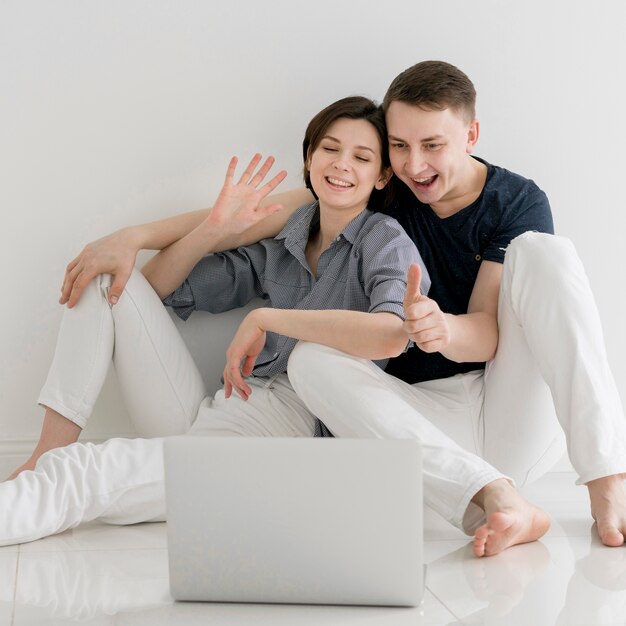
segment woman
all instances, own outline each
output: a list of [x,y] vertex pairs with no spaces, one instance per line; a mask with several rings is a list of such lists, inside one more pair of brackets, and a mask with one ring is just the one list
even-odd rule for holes
[[[368,359],[383,360],[404,351],[408,339],[402,328],[406,268],[412,263],[422,263],[414,246],[395,220],[367,209],[371,194],[383,190],[390,176],[382,111],[367,98],[353,97],[337,101],[316,115],[307,128],[303,145],[306,182],[318,200],[297,210],[278,237],[230,252],[206,257],[213,222],[223,212],[233,213],[238,205],[256,206],[285,177],[283,172],[259,189],[272,163],[268,161],[254,174],[261,158],[255,157],[237,183],[233,182],[237,159],[231,160],[223,189],[209,218],[149,261],[141,274],[135,271],[118,303],[111,309],[108,300],[109,277],[101,277],[84,293],[80,304],[65,315],[53,364],[40,398],[50,418],[67,421],[71,437],[85,425],[113,354],[129,412],[140,430],[220,436],[312,436],[320,426],[295,393],[286,374],[289,355],[298,340],[314,341]],[[78,443],[48,451],[39,458],[34,471],[21,471],[15,479],[0,484],[0,545],[30,541],[96,518],[122,524],[164,519],[162,438],[148,439],[113,439],[100,445]],[[198,371],[158,298],[162,297],[185,319],[195,308],[216,312],[231,309],[259,296],[271,306],[253,311],[243,321],[228,350],[223,390],[208,399]]]

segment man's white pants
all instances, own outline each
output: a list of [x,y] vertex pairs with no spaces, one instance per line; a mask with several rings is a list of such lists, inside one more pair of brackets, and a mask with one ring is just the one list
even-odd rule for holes
[[[292,353],[288,369],[290,381],[300,397],[337,437],[346,436],[347,431],[357,432],[357,436],[418,437],[424,448],[424,490],[426,503],[456,525],[471,533],[483,516],[469,501],[478,488],[484,486],[498,470],[521,486],[539,477],[551,468],[563,453],[563,432],[572,464],[579,476],[578,485],[606,475],[626,472],[626,421],[606,355],[600,320],[585,272],[571,242],[561,237],[530,232],[517,237],[507,249],[499,300],[499,343],[496,356],[484,372],[472,372],[449,378],[410,385],[388,375],[369,362],[316,344],[299,344]],[[483,468],[466,450],[488,462]]]
[[77,306],[64,314],[55,357],[39,400],[84,427],[113,357],[124,399],[138,431],[154,439],[114,439],[100,445],[78,443],[43,455],[34,472],[24,472],[15,480],[0,484],[0,545],[30,541],[96,518],[121,524],[164,519],[162,436],[187,432],[207,436],[312,436],[315,414],[339,437],[419,437],[424,447],[424,482],[426,502],[452,523],[471,532],[482,516],[469,505],[473,495],[487,483],[506,474],[522,484],[546,471],[562,452],[550,391],[568,441],[570,457],[583,482],[605,475],[626,471],[624,414],[606,360],[599,320],[584,272],[570,243],[559,238],[529,233],[513,241],[507,253],[500,299],[500,346],[484,377],[477,372],[411,386],[386,375],[371,363],[313,344],[298,345],[290,360],[289,377],[250,380],[254,390],[248,403],[234,397],[226,401],[220,391],[214,399],[207,398],[201,377],[171,319],[142,275],[135,271],[115,308],[107,304],[108,276],[93,281]]

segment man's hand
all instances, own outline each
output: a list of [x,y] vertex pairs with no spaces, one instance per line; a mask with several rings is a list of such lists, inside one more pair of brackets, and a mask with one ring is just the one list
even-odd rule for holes
[[229,398],[232,394],[233,390],[237,392],[243,400],[247,400],[252,392],[251,388],[247,384],[244,379],[252,374],[254,365],[266,342],[266,332],[260,323],[260,314],[258,309],[249,313],[241,323],[231,343],[226,352],[227,362],[223,373],[225,397]]
[[450,344],[450,330],[446,316],[440,309],[437,303],[421,293],[420,289],[421,277],[421,266],[414,264],[409,267],[407,286],[404,298],[404,308],[406,319],[403,325],[403,329],[421,350],[428,353],[440,352]]
[[67,266],[61,291],[60,304],[67,304],[70,309],[77,303],[88,283],[99,274],[112,274],[114,278],[109,293],[109,301],[112,306],[118,301],[132,272],[139,249],[133,238],[131,229],[123,229],[86,245],[79,255],[74,259]]
[[227,228],[231,234],[240,234],[272,214],[282,209],[282,205],[275,203],[262,207],[260,205],[261,201],[275,189],[286,177],[287,172],[282,170],[263,186],[258,189],[274,163],[274,157],[268,157],[255,175],[254,171],[263,157],[257,153],[253,157],[237,183],[234,183],[235,170],[238,162],[237,157],[232,157],[228,167],[223,187],[206,221],[213,228]]

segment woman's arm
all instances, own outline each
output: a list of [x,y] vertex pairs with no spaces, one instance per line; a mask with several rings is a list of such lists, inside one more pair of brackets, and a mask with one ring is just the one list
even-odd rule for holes
[[[87,245],[67,266],[61,291],[60,303],[73,307],[79,299],[85,287],[95,276],[105,273],[113,274],[114,278],[109,294],[111,304],[115,303],[121,294],[136,262],[137,253],[142,249],[162,250],[188,234],[209,218],[212,214],[209,252],[221,251],[251,244],[278,233],[295,210],[314,199],[308,189],[302,188],[266,197],[255,207],[233,213],[223,212],[215,215],[215,207],[186,213],[150,223],[124,228]],[[265,176],[274,162],[270,157],[256,175]],[[251,163],[253,171],[260,161],[260,155],[256,155]],[[284,177],[282,172],[277,176],[281,176],[279,183]]]
[[242,322],[226,353],[227,360],[224,372],[224,386],[227,399],[235,391],[246,401],[252,391],[243,378],[251,374],[256,360],[264,346],[267,331],[305,341],[309,341],[325,345],[358,357],[374,360],[389,358],[402,353],[408,342],[407,334],[403,329],[403,320],[393,313],[385,312],[373,313],[343,310],[300,310],[261,308],[250,312]]
[[[237,183],[233,181],[238,158],[234,157],[230,161],[223,186],[212,210],[203,221],[190,232],[169,246],[162,250],[145,265],[142,272],[161,299],[173,292],[184,280],[199,261],[210,252],[216,250],[223,241],[222,235],[225,222],[232,222],[234,216],[238,216],[236,229],[245,232],[250,224],[259,223],[254,213],[260,211],[266,214],[274,213],[281,208],[279,204],[270,204],[261,209],[260,204],[285,177],[286,172],[282,171],[260,187],[269,169],[268,160],[255,175],[254,170],[258,162],[257,157],[253,158]],[[242,224],[243,216],[246,216],[247,222]]]

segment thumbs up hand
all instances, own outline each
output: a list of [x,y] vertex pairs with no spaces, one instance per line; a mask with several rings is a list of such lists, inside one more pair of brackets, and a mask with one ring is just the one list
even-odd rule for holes
[[421,293],[420,287],[422,271],[420,265],[412,264],[409,268],[407,280],[407,286],[403,302],[406,319],[403,325],[404,330],[420,349],[427,353],[440,352],[450,344],[450,330],[446,316],[441,310],[436,302]]

